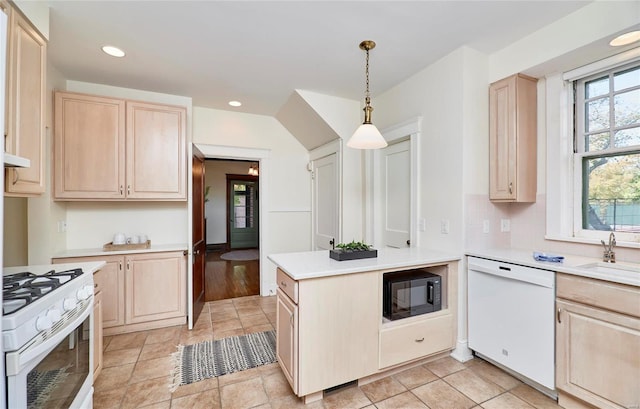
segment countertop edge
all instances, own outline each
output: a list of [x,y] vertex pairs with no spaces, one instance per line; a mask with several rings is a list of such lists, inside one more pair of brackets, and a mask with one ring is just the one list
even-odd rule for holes
[[184,251],[188,250],[188,244],[180,243],[179,244],[153,245],[147,249],[124,250],[120,251],[106,251],[101,248],[75,249],[66,250],[66,251],[58,253],[52,256],[52,259],[83,257],[105,256],[147,253],[179,251]]

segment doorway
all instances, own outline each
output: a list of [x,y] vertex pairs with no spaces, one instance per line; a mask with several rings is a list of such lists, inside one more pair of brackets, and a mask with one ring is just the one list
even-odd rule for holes
[[206,228],[205,301],[213,301],[260,294],[260,217],[259,162],[255,161],[205,158],[205,220]]

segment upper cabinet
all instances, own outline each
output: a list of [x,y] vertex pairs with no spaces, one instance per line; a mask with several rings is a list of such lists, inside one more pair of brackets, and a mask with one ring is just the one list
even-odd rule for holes
[[536,88],[538,80],[521,74],[517,74],[496,82],[490,85],[489,93],[490,131],[490,200],[497,202],[535,202],[537,185],[537,114],[536,103],[537,95]]
[[17,9],[5,5],[3,11],[8,12],[8,31],[5,129],[5,152],[31,160],[29,168],[6,168],[5,193],[10,196],[29,196],[41,194],[45,191],[44,176],[45,132],[46,59],[47,45],[43,37]]
[[55,92],[54,176],[54,199],[59,200],[148,200],[178,201],[186,200],[186,110],[182,107],[169,106],[66,92]]

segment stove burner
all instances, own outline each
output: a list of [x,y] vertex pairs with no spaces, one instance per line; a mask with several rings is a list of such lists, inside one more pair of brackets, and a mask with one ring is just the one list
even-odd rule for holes
[[15,312],[84,273],[81,268],[64,271],[58,271],[52,270],[44,274],[39,275],[28,272],[24,272],[7,275],[3,277],[3,315],[7,315]]

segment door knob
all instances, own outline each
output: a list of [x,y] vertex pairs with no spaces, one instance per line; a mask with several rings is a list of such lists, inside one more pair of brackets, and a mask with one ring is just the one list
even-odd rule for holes
[[406,242],[407,246],[410,246],[410,240],[407,240]]
[[329,242],[330,245],[332,245],[332,249],[335,249],[335,238],[332,238]]

